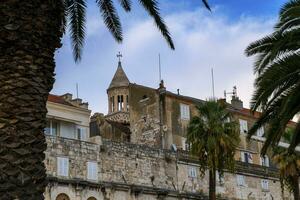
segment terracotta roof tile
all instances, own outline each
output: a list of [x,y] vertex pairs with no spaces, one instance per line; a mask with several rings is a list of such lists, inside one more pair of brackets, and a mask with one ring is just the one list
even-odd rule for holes
[[63,97],[57,95],[49,94],[48,99],[49,103],[50,102],[61,104],[71,106],[75,106],[65,100]]

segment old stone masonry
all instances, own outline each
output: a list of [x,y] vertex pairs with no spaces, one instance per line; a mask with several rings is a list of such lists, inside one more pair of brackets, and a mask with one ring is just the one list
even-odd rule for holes
[[[207,199],[208,191],[208,172],[204,177],[200,176],[197,158],[192,156],[188,151],[190,146],[186,142],[187,127],[191,118],[197,114],[196,107],[202,100],[168,91],[162,81],[158,88],[152,88],[130,82],[123,69],[121,61],[119,60],[116,72],[107,90],[108,100],[108,114],[95,113],[91,117],[91,112],[88,108],[88,104],[77,98],[73,99],[72,94],[56,95],[49,95],[47,105],[47,127],[45,131],[47,146],[45,163],[49,183],[44,194],[46,200],[150,200],[159,199],[164,200]],[[217,176],[217,195],[219,199],[229,199],[278,200],[282,198],[278,169],[273,163],[269,156],[260,157],[260,152],[264,139],[264,129],[260,130],[250,141],[246,140],[246,133],[256,119],[255,115],[250,114],[249,109],[243,107],[243,103],[235,93],[228,104],[228,108],[240,124],[240,134],[241,142],[235,154],[236,162],[236,170],[235,175],[226,171],[223,177]],[[293,199],[287,189],[284,194],[284,199]],[[279,145],[288,145],[282,141]],[[225,98],[220,100],[226,102]]]

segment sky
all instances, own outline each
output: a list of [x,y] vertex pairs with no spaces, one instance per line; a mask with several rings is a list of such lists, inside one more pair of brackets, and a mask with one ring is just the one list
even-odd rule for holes
[[[212,97],[212,90],[211,69],[213,68],[214,74],[215,96],[219,98],[224,98],[224,90],[231,92],[234,85],[237,87],[237,94],[244,103],[244,107],[248,107],[253,91],[253,85],[255,77],[253,73],[253,63],[255,58],[245,56],[244,51],[248,44],[270,33],[277,19],[279,8],[287,1],[279,0],[209,0],[212,9],[212,13],[205,9],[200,0],[161,0],[159,6],[163,17],[168,27],[175,44],[175,50],[171,50],[159,32],[152,20],[137,2],[132,0],[133,4],[132,12],[126,14],[118,5],[118,0],[115,1],[123,28],[123,41],[121,45],[115,41],[103,23],[102,19],[95,1],[87,0],[86,36],[82,59],[79,63],[75,63],[72,54],[70,39],[68,32],[64,35],[62,42],[63,46],[57,50],[55,57],[56,63],[55,77],[56,81],[51,93],[59,95],[66,93],[72,93],[76,98],[76,84],[78,84],[78,95],[84,102],[88,102],[93,113],[98,112],[107,114],[107,96],[106,91],[117,68],[117,54],[120,50],[122,56],[122,66],[131,82],[140,84],[155,88],[159,86],[158,53],[161,58],[161,72],[167,91],[176,92],[178,88],[181,94],[197,98],[206,99]],[[229,94],[226,101],[230,100]]]

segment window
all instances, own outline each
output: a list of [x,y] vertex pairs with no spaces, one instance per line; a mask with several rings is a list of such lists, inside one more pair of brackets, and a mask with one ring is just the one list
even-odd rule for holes
[[118,104],[118,111],[121,111],[123,109],[124,105],[123,95],[119,95],[117,96]]
[[111,103],[111,112],[114,112],[115,108],[114,96],[113,95],[110,99]]
[[241,161],[247,163],[253,163],[253,158],[251,153],[247,152],[241,152]]
[[69,196],[63,193],[59,194],[56,198],[56,200],[70,200],[70,198],[68,197]]
[[264,127],[260,127],[257,131],[257,136],[262,137],[263,137],[264,133]]
[[196,178],[197,176],[196,168],[191,166],[189,167],[188,168],[188,177],[192,178]]
[[59,135],[58,134],[58,122],[51,120],[47,120],[47,122],[45,130],[44,129],[45,134],[55,136]]
[[265,157],[260,157],[260,161],[262,166],[269,167],[269,159],[267,155],[263,156]]
[[77,127],[77,139],[85,141],[87,140],[87,132],[85,127]]
[[221,177],[218,171],[216,171],[216,177],[217,183],[220,183],[218,184],[223,185],[225,182],[224,177],[224,173]]
[[69,174],[69,159],[65,157],[57,157],[57,174],[60,176],[68,176]]
[[180,107],[181,119],[185,120],[189,120],[190,118],[190,112],[189,105],[184,104],[180,104]]
[[129,110],[129,98],[127,94],[126,96],[126,108],[128,112]]
[[92,180],[98,180],[98,173],[97,162],[87,162],[87,179]]
[[246,186],[245,180],[245,176],[241,175],[237,175],[237,185],[240,186]]
[[269,181],[265,179],[262,179],[261,182],[261,186],[263,190],[269,190]]
[[182,140],[182,145],[181,143],[182,150],[187,150],[186,147],[186,138],[182,138],[181,142]]
[[248,128],[247,121],[245,120],[239,119],[240,127],[240,133],[247,133],[248,132]]

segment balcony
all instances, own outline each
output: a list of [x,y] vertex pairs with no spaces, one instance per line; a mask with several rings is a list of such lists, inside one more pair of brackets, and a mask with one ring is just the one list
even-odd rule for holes
[[[247,163],[239,161],[236,161],[236,163],[235,167],[236,173],[239,173],[247,175],[248,174],[265,177],[270,177],[279,178],[279,171],[277,168],[273,167],[267,167],[255,164]],[[188,151],[180,150],[177,151],[178,155],[178,160],[181,161],[189,163],[193,163],[198,164],[198,159],[196,156],[190,155]]]

